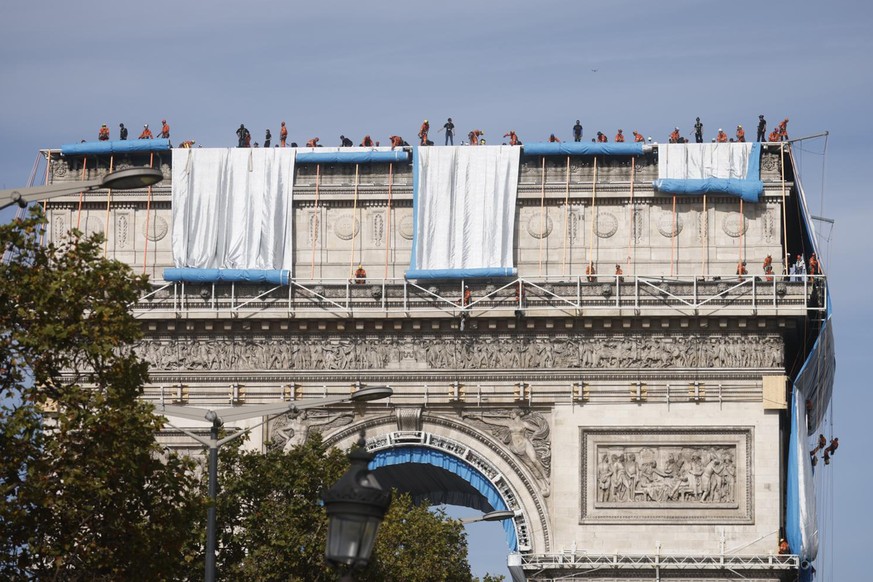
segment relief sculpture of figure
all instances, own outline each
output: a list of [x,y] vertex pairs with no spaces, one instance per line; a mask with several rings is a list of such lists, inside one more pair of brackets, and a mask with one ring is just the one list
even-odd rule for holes
[[[473,420],[492,427],[491,432],[505,444],[509,445],[510,451],[517,456],[536,478],[544,483],[542,491],[544,496],[549,496],[548,459],[547,455],[549,428],[545,419],[540,414],[525,413],[522,409],[516,408],[509,412],[508,418],[505,413],[486,417],[484,413],[476,415],[464,415],[465,419]],[[538,452],[535,442],[540,445]]]
[[347,425],[353,423],[353,414],[349,413],[337,414],[331,414],[324,411],[319,412],[305,410],[288,413],[284,418],[277,419],[277,426],[273,438],[274,446],[282,446],[283,452],[287,452],[297,446],[304,444],[312,432],[321,432],[325,430]]

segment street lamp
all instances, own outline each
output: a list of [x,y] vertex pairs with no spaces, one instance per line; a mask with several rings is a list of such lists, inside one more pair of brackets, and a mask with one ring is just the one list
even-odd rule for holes
[[[216,510],[218,450],[223,444],[247,434],[250,430],[266,423],[273,418],[287,413],[339,403],[370,401],[390,397],[394,391],[388,386],[375,386],[360,389],[347,396],[337,396],[287,403],[213,409],[161,404],[154,412],[164,416],[171,416],[200,421],[206,420],[212,423],[210,437],[206,439],[186,429],[177,428],[209,450],[208,465],[209,475],[208,492],[210,503],[207,515],[207,532],[205,566],[205,582],[215,582],[216,544]],[[224,422],[250,419],[258,417],[266,417],[263,421],[249,428],[219,439],[219,431]]]
[[368,563],[374,547],[378,528],[391,502],[391,492],[384,490],[367,467],[374,456],[365,450],[365,442],[362,436],[353,450],[349,453],[350,467],[344,475],[329,489],[323,493],[322,497],[328,517],[328,525],[326,551],[326,560],[337,566],[345,566],[349,568],[349,572],[344,580],[351,580],[351,571],[364,566]]
[[102,188],[109,189],[125,190],[149,187],[163,180],[163,174],[159,169],[140,167],[110,172],[95,180],[66,182],[57,184],[4,190],[0,190],[0,210],[16,203],[23,208],[29,203],[44,200],[58,196],[90,191]]
[[511,510],[498,510],[486,513],[477,517],[462,518],[460,520],[463,525],[480,522],[486,522],[501,521],[514,518],[515,516],[515,511]]

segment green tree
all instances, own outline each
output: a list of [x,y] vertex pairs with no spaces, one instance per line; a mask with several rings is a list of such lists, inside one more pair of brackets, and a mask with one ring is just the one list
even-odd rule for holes
[[[296,580],[309,582],[334,581],[338,576],[324,562],[327,524],[326,513],[318,501],[321,493],[335,483],[348,467],[347,455],[335,449],[327,449],[316,433],[306,443],[285,453],[277,449],[259,453],[226,446],[221,451],[219,465],[219,493],[217,505],[218,537],[218,574],[222,580],[281,581]],[[415,507],[407,495],[395,495],[391,508],[380,528],[371,564],[355,577],[362,582],[411,582],[430,580],[469,582],[471,577],[467,556],[466,537],[460,521],[448,519],[443,513],[432,513],[425,507]],[[193,568],[188,570],[188,577],[194,579],[200,571]]]
[[186,560],[182,552],[191,535],[190,524],[206,510],[189,460],[164,456],[154,437],[164,422],[152,414],[152,406],[139,400],[148,369],[129,348],[142,333],[130,309],[147,286],[146,277],[134,276],[126,265],[102,257],[102,236],[83,237],[75,231],[58,244],[41,245],[39,239],[46,220],[36,211],[30,217],[0,227],[0,243],[9,257],[0,267],[0,467],[0,579],[109,580],[170,580]]

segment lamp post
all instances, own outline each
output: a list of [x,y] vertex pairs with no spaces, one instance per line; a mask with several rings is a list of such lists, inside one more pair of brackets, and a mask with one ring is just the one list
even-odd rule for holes
[[346,473],[329,489],[323,493],[322,497],[328,517],[328,525],[326,549],[325,555],[328,562],[338,567],[347,567],[348,570],[342,580],[351,582],[353,570],[363,567],[368,563],[374,547],[378,528],[391,503],[391,492],[384,490],[367,467],[374,456],[365,450],[365,442],[362,434],[356,446],[349,454],[350,466]]
[[[214,409],[209,409],[163,404],[154,410],[157,414],[201,421],[205,420],[211,422],[210,438],[206,439],[188,430],[175,427],[208,449],[208,471],[209,475],[208,492],[210,503],[207,514],[207,532],[205,566],[205,582],[215,582],[216,548],[216,514],[218,450],[224,444],[247,434],[253,428],[263,425],[273,418],[287,413],[339,403],[370,401],[389,397],[393,392],[391,388],[386,386],[374,386],[360,389],[347,396],[328,397],[288,403]],[[254,426],[219,439],[219,431],[224,422],[252,419],[259,417],[267,417],[262,421]]]
[[105,174],[100,179],[85,181],[77,181],[33,187],[0,190],[0,210],[16,203],[23,208],[29,203],[64,195],[90,191],[101,188],[125,190],[148,187],[160,182],[163,178],[162,172],[158,169],[140,167],[125,169]]

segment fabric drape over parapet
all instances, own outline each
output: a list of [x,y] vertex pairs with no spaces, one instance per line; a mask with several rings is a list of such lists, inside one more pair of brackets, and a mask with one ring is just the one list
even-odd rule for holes
[[761,145],[757,143],[668,144],[658,146],[658,179],[653,183],[656,190],[672,194],[683,195],[724,194],[742,198],[750,202],[758,202],[763,191],[763,183],[760,179],[760,163]]
[[292,219],[292,206],[295,154],[293,149],[256,149],[228,148],[224,149],[178,149],[173,151],[172,199],[174,264],[177,268],[293,270]]
[[513,276],[515,272],[513,257],[515,220],[520,148],[509,146],[480,146],[476,147],[417,147],[414,151],[414,237],[410,269],[405,276],[410,279]]

